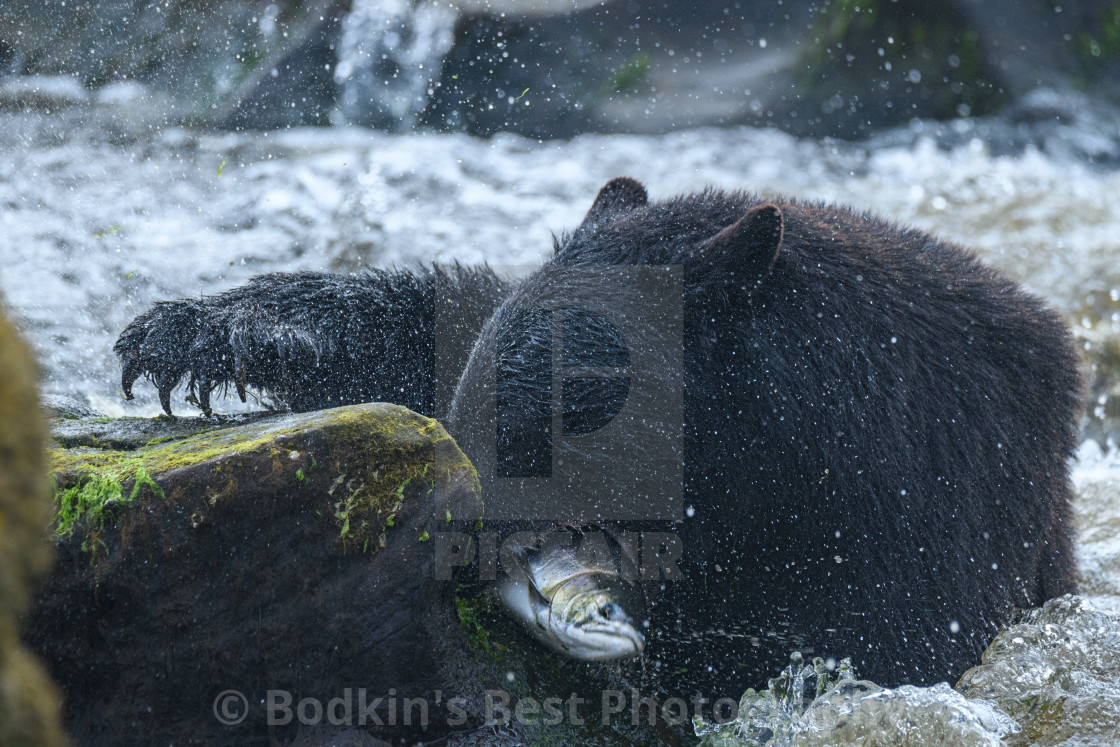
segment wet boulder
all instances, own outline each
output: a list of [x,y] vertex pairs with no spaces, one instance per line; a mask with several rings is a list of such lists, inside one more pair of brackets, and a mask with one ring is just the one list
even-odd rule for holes
[[[78,744],[146,742],[233,743],[323,744],[348,739],[357,744],[441,739],[476,744],[497,731],[528,739],[542,724],[492,706],[506,698],[566,696],[576,688],[597,686],[598,670],[554,656],[515,630],[484,592],[471,594],[435,573],[439,533],[477,530],[483,506],[474,469],[440,424],[396,405],[368,404],[309,413],[240,416],[236,425],[214,419],[68,419],[57,421],[50,467],[55,479],[57,566],[24,626],[24,638],[47,663],[66,695],[65,722]],[[585,726],[557,725],[562,729],[602,729],[589,717]]]
[[[330,699],[352,686],[385,696],[394,687],[401,696],[425,697],[442,687],[451,699],[468,666],[449,585],[433,583],[432,556],[425,544],[452,502],[480,508],[473,469],[439,424],[392,405],[367,405],[307,414],[268,417],[248,424],[184,435],[184,425],[200,426],[199,420],[156,422],[144,446],[117,436],[106,449],[90,445],[53,450],[50,465],[56,484],[58,567],[41,594],[24,631],[28,642],[44,657],[66,693],[66,723],[78,742],[128,742],[142,734],[162,742],[186,732],[205,740],[271,734],[262,704],[269,690]],[[242,693],[247,711],[236,712],[235,703],[213,704],[226,689]],[[280,739],[300,726],[296,720],[275,728]],[[95,433],[112,423],[94,420],[88,424]],[[141,421],[123,422],[117,430],[136,428]]]

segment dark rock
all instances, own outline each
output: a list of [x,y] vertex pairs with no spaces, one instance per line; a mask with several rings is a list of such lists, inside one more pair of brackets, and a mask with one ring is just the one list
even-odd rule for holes
[[[485,596],[457,596],[457,584],[436,580],[433,568],[436,533],[474,528],[477,522],[449,518],[481,516],[477,475],[440,424],[393,405],[371,404],[303,414],[274,415],[234,428],[215,428],[212,420],[149,421],[148,444],[134,449],[61,448],[51,453],[56,489],[59,564],[25,624],[24,637],[56,676],[66,695],[65,723],[80,744],[163,743],[216,744],[377,744],[447,739],[452,743],[499,744],[498,731],[531,740],[541,727],[514,723],[508,729],[486,726],[485,690],[501,689],[519,696],[568,693],[597,681],[585,666],[561,661],[508,627]],[[561,739],[586,744],[587,734],[572,725]],[[363,704],[383,698],[375,714],[359,721]],[[90,444],[96,431],[68,440]],[[136,444],[143,436],[129,437],[119,445]],[[142,421],[129,421],[125,427],[139,431]]]
[[443,64],[438,86],[434,91],[421,121],[439,129],[458,130],[485,136],[504,130],[538,137],[572,137],[591,128],[601,100],[612,93],[608,81],[612,64],[602,64],[612,45],[604,44],[603,35],[592,30],[601,12],[597,9],[539,19],[500,18],[487,15],[461,17],[455,29],[455,44]]
[[[211,716],[212,700],[224,689],[240,690],[258,704],[270,689],[330,699],[353,685],[382,695],[395,687],[401,696],[425,697],[443,686],[449,698],[459,694],[468,665],[449,585],[435,583],[426,539],[440,526],[448,504],[478,503],[472,468],[438,424],[393,406],[371,405],[303,415],[278,416],[233,429],[210,430],[188,438],[129,451],[75,449],[52,452],[52,469],[58,484],[59,567],[42,593],[25,629],[28,642],[46,659],[67,694],[66,721],[79,742],[169,741],[186,732],[203,742],[268,734],[264,709],[253,709],[240,727],[227,727]],[[296,727],[274,732],[292,738]]]
[[82,447],[128,451],[136,450],[146,446],[187,438],[216,428],[243,425],[273,416],[266,412],[211,416],[207,418],[175,418],[163,417],[150,419],[137,417],[111,418],[97,415],[74,418],[64,416],[52,422],[51,435],[55,442],[64,449],[72,449]]
[[615,0],[564,14],[528,17],[512,13],[466,13],[456,25],[455,43],[444,64],[423,121],[431,126],[483,135],[509,130],[534,137],[570,137],[585,131],[658,133],[686,127],[758,122],[771,89],[782,88],[793,77],[781,71],[796,64],[797,56],[772,43],[787,39],[792,50],[796,32],[805,25],[809,8],[754,5],[747,10],[730,8],[722,3],[687,3],[676,0],[641,4],[628,0]]
[[802,135],[829,135],[847,138],[863,137],[878,129],[907,122],[916,117],[944,119],[995,112],[1008,101],[1008,92],[1002,67],[985,53],[984,42],[956,1],[923,2],[900,0],[890,2],[834,2],[824,7],[814,18],[811,35],[813,39],[802,58],[803,67],[796,86],[775,103],[776,115],[786,119],[786,129]]
[[537,137],[567,137],[586,130],[660,133],[684,127],[744,124],[772,126],[800,135],[859,138],[917,117],[938,120],[995,113],[1042,87],[1063,91],[1082,89],[1115,98],[1120,94],[1120,16],[1108,0],[1017,5],[983,0],[891,0],[725,4],[669,0],[642,4],[618,0],[564,15],[528,19],[512,14],[465,14],[458,23],[454,45],[437,82],[424,121],[433,126],[482,134],[510,130]]
[[[917,118],[942,120],[996,113],[1011,104],[1015,121],[1048,121],[1073,114],[1067,93],[1079,88],[1117,99],[1116,72],[1120,67],[1120,19],[1114,3],[1102,0],[1067,3],[1006,3],[983,0],[938,0],[929,3],[912,0],[831,0],[814,13],[809,37],[794,40],[802,48],[796,67],[796,83],[768,104],[775,125],[795,134],[855,138]],[[1042,109],[1036,89],[1061,91],[1061,96],[1045,95]]]
[[[329,49],[331,30],[349,8],[350,0],[237,0],[229,2],[142,4],[115,0],[95,3],[72,2],[62,6],[37,3],[7,4],[0,10],[0,37],[10,44],[1,52],[9,72],[18,75],[74,76],[92,90],[120,80],[137,80],[169,95],[164,112],[171,121],[273,126],[323,123],[330,106],[322,100],[323,49]],[[286,86],[299,100],[277,95],[276,84]],[[28,87],[17,78],[5,85]]]
[[271,60],[257,66],[240,87],[237,94],[227,100],[224,112],[213,118],[213,123],[219,127],[234,129],[246,128],[267,129],[296,125],[328,125],[338,97],[338,87],[333,76],[336,60],[334,51],[342,18],[351,0],[334,0],[324,13],[322,22],[306,29],[303,38],[291,48],[284,48]]
[[71,420],[85,418],[96,418],[103,417],[102,413],[98,412],[77,398],[58,394],[45,394],[40,399],[40,407],[49,418]]

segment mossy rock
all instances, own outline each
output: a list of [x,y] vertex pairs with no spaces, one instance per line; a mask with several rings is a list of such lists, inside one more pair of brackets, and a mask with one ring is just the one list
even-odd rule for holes
[[[182,742],[197,743],[291,741],[308,729],[298,721],[270,725],[263,703],[271,690],[326,702],[349,689],[365,688],[372,698],[394,691],[401,697],[450,698],[473,687],[469,645],[455,614],[453,586],[435,582],[428,534],[445,525],[449,507],[479,516],[482,510],[474,468],[439,424],[395,405],[370,404],[312,413],[272,416],[246,425],[209,430],[183,437],[157,435],[165,422],[152,420],[152,443],[136,449],[54,448],[49,463],[55,482],[58,564],[25,626],[24,637],[45,660],[66,694],[65,722],[78,743]],[[251,707],[244,722],[227,727],[214,715],[214,698],[227,688],[245,693]],[[409,734],[407,728],[387,726],[377,736],[388,739]]]
[[[368,551],[385,546],[387,530],[395,525],[406,496],[423,491],[431,495],[436,485],[457,487],[434,494],[444,502],[430,507],[436,517],[445,517],[455,498],[457,515],[482,517],[474,468],[439,424],[395,405],[373,404],[309,413],[274,416],[245,425],[190,433],[199,427],[175,422],[171,435],[158,419],[145,444],[135,449],[82,447],[53,449],[49,465],[55,480],[56,530],[62,537],[80,536],[87,551],[96,556],[100,546],[129,541],[148,524],[154,507],[163,503],[197,529],[211,522],[226,502],[267,495],[311,496],[312,509],[320,516],[335,523],[342,548]],[[142,495],[160,500],[156,503],[135,504]],[[426,523],[420,523],[417,536],[428,530]],[[91,429],[104,424],[92,420]]]
[[[65,722],[78,743],[325,744],[350,739],[356,744],[447,739],[449,744],[500,744],[505,739],[572,744],[628,744],[652,740],[652,731],[603,725],[591,711],[583,724],[488,724],[486,691],[503,690],[518,698],[567,697],[578,690],[593,707],[610,681],[610,669],[564,660],[523,635],[481,588],[463,589],[455,581],[437,580],[435,545],[440,532],[476,532],[483,510],[477,474],[439,423],[392,404],[369,404],[301,414],[272,415],[233,427],[201,419],[128,421],[130,448],[95,448],[87,434],[116,426],[96,419],[67,421],[67,442],[88,444],[50,451],[56,506],[54,528],[60,561],[24,628],[24,637],[47,663],[66,695]],[[331,721],[326,711],[302,724],[296,709],[307,698],[325,708],[335,698],[349,698],[351,715]],[[234,725],[222,724],[220,695],[229,689],[246,696],[247,717]],[[290,695],[290,720],[268,707],[270,692]],[[359,723],[360,700],[381,701],[372,718]],[[405,719],[406,700],[425,704],[426,718]]]

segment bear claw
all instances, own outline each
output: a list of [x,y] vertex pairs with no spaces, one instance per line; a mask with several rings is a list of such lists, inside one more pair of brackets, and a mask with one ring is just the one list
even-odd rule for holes
[[177,382],[164,380],[158,383],[157,388],[161,407],[168,416],[174,416],[171,407],[170,394]]
[[235,380],[235,385],[237,393],[242,403],[246,403],[247,370],[244,358],[238,359],[237,376]]

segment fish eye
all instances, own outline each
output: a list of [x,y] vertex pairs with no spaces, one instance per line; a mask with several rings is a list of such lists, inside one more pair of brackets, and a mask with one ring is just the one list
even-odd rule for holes
[[602,617],[606,619],[611,619],[618,606],[613,603],[607,603],[602,605],[599,611]]

